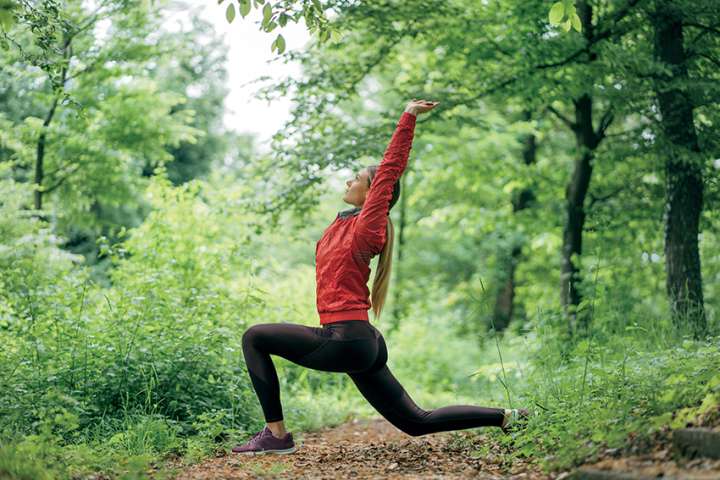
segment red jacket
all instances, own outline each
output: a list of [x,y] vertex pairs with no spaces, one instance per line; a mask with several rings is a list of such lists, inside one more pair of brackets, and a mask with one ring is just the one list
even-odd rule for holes
[[406,166],[413,139],[416,116],[405,111],[400,118],[395,131],[374,177],[363,206],[339,212],[336,218],[324,232],[316,246],[316,291],[317,307],[321,324],[345,320],[369,320],[368,311],[371,307],[367,284],[370,274],[370,259],[381,252],[385,243],[390,201],[395,182],[400,178]]

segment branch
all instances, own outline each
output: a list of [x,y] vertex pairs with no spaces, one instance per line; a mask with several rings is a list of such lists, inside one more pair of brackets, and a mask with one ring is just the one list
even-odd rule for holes
[[488,42],[494,46],[497,51],[506,56],[511,58],[514,56],[513,53],[505,49],[496,41],[489,36],[489,34],[485,34],[484,37]]
[[547,105],[546,109],[555,115],[572,130],[575,131],[577,126],[575,122],[574,122],[554,108],[552,105]]
[[485,96],[490,95],[514,83],[520,79],[520,75],[513,75],[486,89],[470,97],[464,98],[459,98],[455,100],[444,101],[446,108],[438,112],[434,115],[429,116],[425,121],[429,121],[432,119],[440,117],[446,112],[450,111],[452,107],[460,105],[467,105]]
[[587,195],[591,198],[588,206],[588,209],[592,208],[596,203],[605,201],[614,196],[618,194],[627,187],[625,186],[621,186],[612,192],[608,194],[601,196],[596,196],[591,192]]
[[582,54],[589,51],[590,46],[595,42],[591,42],[586,46],[578,50],[574,53],[562,60],[556,62],[545,64],[540,64],[535,66],[536,69],[543,69],[552,68],[565,65],[565,64],[569,63],[576,58]]
[[95,10],[85,18],[85,19],[77,28],[73,30],[69,36],[70,39],[72,39],[76,36],[89,28],[95,24],[98,20],[101,9],[110,3],[106,1],[107,2],[101,2]]
[[614,118],[613,107],[612,109],[612,105],[602,116],[600,120],[598,128],[596,134],[598,142],[604,138],[606,133],[607,128],[609,127],[612,122]]
[[[599,41],[609,37],[614,33],[614,29],[620,21],[628,15],[632,8],[643,0],[629,0],[625,7],[615,13],[611,19],[612,25],[592,37],[586,46],[578,50],[562,60],[550,63],[542,64],[538,64],[528,69],[527,73],[531,73],[534,70],[541,70],[561,66],[571,62],[583,53],[588,52],[593,45]],[[521,75],[516,75],[506,79],[478,94],[463,100],[462,103],[469,103],[485,96],[493,93],[514,83],[519,79]],[[557,115],[565,124],[573,128],[574,123],[553,109],[550,111]],[[443,112],[449,110],[446,108],[433,117],[441,116]],[[454,106],[452,102],[449,105],[445,102],[446,107]],[[455,106],[462,102],[454,102]]]
[[707,32],[714,33],[718,35],[720,35],[720,29],[719,29],[714,26],[708,26],[693,22],[683,22],[683,25],[686,26],[699,28]]
[[535,68],[542,69],[552,68],[564,65],[570,62],[579,56],[584,53],[588,53],[593,45],[601,40],[608,38],[614,33],[614,29],[620,21],[628,15],[632,8],[642,0],[629,0],[625,7],[619,10],[612,16],[610,20],[602,20],[598,21],[598,26],[609,21],[612,25],[589,38],[587,44],[562,60],[550,63],[537,65]]
[[87,65],[83,68],[68,76],[67,79],[69,80],[77,78],[82,75],[91,71],[101,63],[101,60],[105,60],[103,59],[107,58],[102,55],[98,55],[91,63]]
[[637,135],[644,130],[648,126],[643,124],[637,127],[632,128],[627,130],[619,131],[615,133],[608,133],[603,136],[606,138],[612,138],[629,136],[633,136],[633,137]]
[[76,172],[80,169],[80,164],[77,164],[77,168],[71,171],[65,176],[58,180],[54,185],[43,190],[44,193],[49,193],[55,190],[64,183],[65,179],[66,180]]
[[709,55],[704,53],[697,53],[696,55],[704,58],[715,64],[719,69],[720,67],[720,61]]
[[48,177],[52,176],[69,166],[73,164],[70,162],[64,164],[53,170],[49,172],[45,172],[45,176]]

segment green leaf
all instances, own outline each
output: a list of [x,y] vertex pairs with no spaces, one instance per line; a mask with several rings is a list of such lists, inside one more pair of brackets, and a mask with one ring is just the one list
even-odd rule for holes
[[568,19],[566,21],[562,23],[562,27],[564,31],[568,32],[570,30],[571,26],[571,21],[572,20]]
[[525,185],[519,180],[511,180],[502,188],[503,192],[509,194],[514,190],[520,188],[521,188]]
[[270,4],[271,3],[266,3],[263,9],[263,24],[267,24],[272,16],[272,8]]
[[549,19],[550,23],[554,25],[559,24],[564,16],[565,12],[565,8],[562,2],[556,2],[551,8],[549,14]]
[[240,13],[244,19],[250,12],[251,8],[250,0],[240,0],[239,3],[239,7]]
[[8,11],[4,10],[0,10],[0,25],[6,31],[10,29],[14,23],[14,18],[12,14]]
[[285,13],[281,13],[279,17],[279,23],[281,27],[284,27],[287,23],[288,16]]
[[235,17],[235,7],[233,3],[230,3],[227,8],[226,11],[226,20],[227,18],[228,23],[232,23]]
[[278,53],[281,54],[285,51],[286,43],[284,37],[280,34],[279,33],[275,41],[278,49]]
[[323,10],[322,6],[319,0],[312,0],[312,1],[314,5],[317,10],[322,12]]
[[0,25],[7,31],[13,26],[15,22],[15,18],[13,14],[13,10],[16,6],[13,0],[0,0]]
[[224,0],[218,0],[218,6],[220,3],[221,5]]
[[580,32],[582,29],[582,23],[580,17],[576,14],[578,13],[573,13],[573,14],[570,19],[572,24],[572,26],[576,31]]

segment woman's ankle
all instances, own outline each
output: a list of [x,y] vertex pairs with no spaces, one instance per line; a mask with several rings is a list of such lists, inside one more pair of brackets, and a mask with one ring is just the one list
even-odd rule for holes
[[512,414],[512,410],[510,409],[504,409],[504,415],[503,420],[501,426],[501,428],[505,428]]
[[267,425],[272,434],[277,438],[284,438],[287,433],[285,428],[284,423],[281,419],[280,421],[267,423]]

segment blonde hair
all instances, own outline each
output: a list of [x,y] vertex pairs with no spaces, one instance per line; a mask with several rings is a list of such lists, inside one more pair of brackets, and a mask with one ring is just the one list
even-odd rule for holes
[[374,314],[375,319],[379,320],[382,309],[384,305],[390,281],[392,267],[392,263],[394,232],[394,225],[388,215],[387,235],[386,241],[382,251],[379,256],[372,288],[371,297],[371,304]]
[[[400,182],[399,180],[394,184],[393,194],[389,205],[386,241],[380,254],[377,265],[371,293],[371,306],[376,320],[379,320],[386,298],[391,276],[394,239],[394,226],[390,217],[389,212],[392,207],[396,202],[400,194]],[[367,167],[369,173],[368,177],[370,184],[377,170],[378,165]]]

